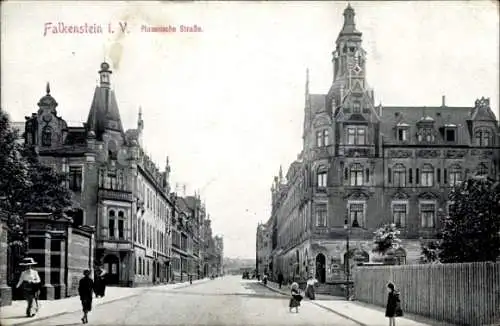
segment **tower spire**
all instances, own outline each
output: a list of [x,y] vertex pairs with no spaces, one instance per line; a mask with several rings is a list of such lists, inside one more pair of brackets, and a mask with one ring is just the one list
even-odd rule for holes
[[46,87],[46,94],[49,95],[50,95],[50,85],[48,81],[47,80]]
[[309,95],[309,68],[306,68],[306,84],[305,88],[306,96]]

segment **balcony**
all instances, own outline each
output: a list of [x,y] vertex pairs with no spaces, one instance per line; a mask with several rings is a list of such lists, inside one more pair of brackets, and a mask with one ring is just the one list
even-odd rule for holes
[[375,146],[371,145],[338,145],[338,155],[340,156],[351,157],[374,157],[375,155]]
[[104,200],[110,200],[121,201],[132,202],[133,200],[132,192],[118,190],[106,189],[99,189],[98,191],[98,195],[99,199]]

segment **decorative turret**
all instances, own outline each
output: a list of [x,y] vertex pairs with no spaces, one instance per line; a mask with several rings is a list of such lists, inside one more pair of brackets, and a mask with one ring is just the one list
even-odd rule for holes
[[39,109],[38,114],[40,115],[43,113],[48,113],[56,115],[57,113],[56,108],[58,104],[54,98],[50,95],[50,86],[49,82],[47,82],[46,87],[46,95],[41,98],[38,103]]
[[112,72],[109,68],[109,63],[103,62],[100,66],[99,74],[100,76],[100,84],[96,86],[93,99],[87,121],[88,129],[94,131],[97,140],[102,141],[102,136],[105,131],[114,131],[122,134],[124,133],[119,111],[114,91],[110,89],[110,76]]
[[107,88],[111,87],[110,86],[110,76],[112,73],[112,71],[108,68],[110,68],[109,64],[105,62],[103,62],[100,67],[101,67],[101,70],[99,71],[100,77],[100,87]]

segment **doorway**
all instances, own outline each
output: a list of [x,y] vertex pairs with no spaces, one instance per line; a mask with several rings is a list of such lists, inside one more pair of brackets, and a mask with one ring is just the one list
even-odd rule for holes
[[104,270],[106,271],[107,275],[107,276],[106,280],[108,285],[118,285],[119,283],[119,260],[117,256],[113,255],[108,255],[103,259],[104,265]]
[[316,277],[319,283],[325,283],[326,281],[326,258],[324,254],[321,253],[316,256]]

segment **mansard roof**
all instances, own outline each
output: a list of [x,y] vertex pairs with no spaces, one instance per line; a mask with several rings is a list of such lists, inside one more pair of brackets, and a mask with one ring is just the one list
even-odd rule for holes
[[395,128],[404,124],[410,129],[410,135],[416,135],[418,128],[417,124],[423,122],[434,122],[434,126],[436,130],[447,125],[452,125],[465,128],[458,128],[459,140],[462,133],[467,133],[466,123],[471,117],[471,112],[475,109],[472,107],[456,107],[442,106],[430,107],[420,106],[416,107],[404,106],[383,106],[381,109],[381,132],[384,136],[384,143],[396,143],[396,137]]

